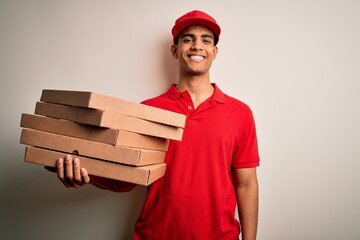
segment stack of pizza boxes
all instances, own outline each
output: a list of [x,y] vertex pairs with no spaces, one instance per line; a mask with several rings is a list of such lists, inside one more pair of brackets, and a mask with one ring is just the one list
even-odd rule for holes
[[57,159],[69,154],[80,158],[82,167],[86,168],[90,175],[94,175],[138,184],[147,186],[164,175],[166,166],[164,159],[169,143],[169,139],[181,141],[186,119],[185,115],[92,92],[43,89],[40,101],[36,103],[35,114],[22,114],[21,122],[22,132],[20,142],[27,145],[25,153],[25,161],[51,167],[55,167]]

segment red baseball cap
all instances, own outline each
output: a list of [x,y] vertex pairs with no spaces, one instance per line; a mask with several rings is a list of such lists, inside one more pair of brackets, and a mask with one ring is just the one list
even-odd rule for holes
[[214,34],[215,40],[214,38],[214,42],[215,46],[218,43],[221,30],[220,26],[217,24],[216,20],[209,15],[204,12],[198,10],[194,10],[192,11],[187,13],[177,19],[173,28],[172,29],[173,40],[175,41],[181,31],[187,27],[193,25],[201,25],[206,27],[210,29]]

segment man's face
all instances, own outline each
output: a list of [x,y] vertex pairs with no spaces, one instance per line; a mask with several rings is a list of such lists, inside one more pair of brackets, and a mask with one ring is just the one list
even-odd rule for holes
[[179,35],[178,44],[172,46],[172,53],[175,58],[179,59],[179,63],[180,71],[183,74],[199,75],[204,74],[208,72],[211,66],[212,62],[215,58],[217,53],[217,46],[214,46],[214,36],[211,30],[203,26],[198,25],[194,25],[184,29]]

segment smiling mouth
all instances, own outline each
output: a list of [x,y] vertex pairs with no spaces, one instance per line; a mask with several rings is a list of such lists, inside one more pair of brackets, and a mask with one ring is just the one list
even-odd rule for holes
[[205,59],[205,57],[201,55],[188,55],[188,57],[192,60],[197,62],[201,61]]

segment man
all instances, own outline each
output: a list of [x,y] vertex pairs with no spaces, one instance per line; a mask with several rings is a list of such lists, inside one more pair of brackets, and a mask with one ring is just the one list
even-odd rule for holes
[[[209,70],[218,52],[218,43],[221,30],[215,19],[203,12],[195,10],[188,13],[177,19],[172,30],[174,44],[171,47],[172,56],[179,61],[179,74],[178,83],[171,86],[167,92],[157,97],[144,101],[145,104],[181,113],[187,115],[187,120],[182,142],[171,141],[165,160],[167,166],[166,175],[148,187],[148,193],[143,208],[135,226],[135,234],[134,239],[159,240],[193,239],[202,240],[239,239],[240,229],[242,240],[256,239],[258,216],[258,187],[256,169],[259,163],[255,126],[251,110],[247,105],[223,93],[216,85],[211,83]],[[90,182],[94,185],[101,188],[119,192],[131,190],[136,185],[117,181],[91,176],[91,182],[86,170],[80,167],[80,160],[66,156],[65,160],[59,159],[57,165],[58,178],[68,187],[78,187]],[[240,223],[234,218],[237,203]]]

